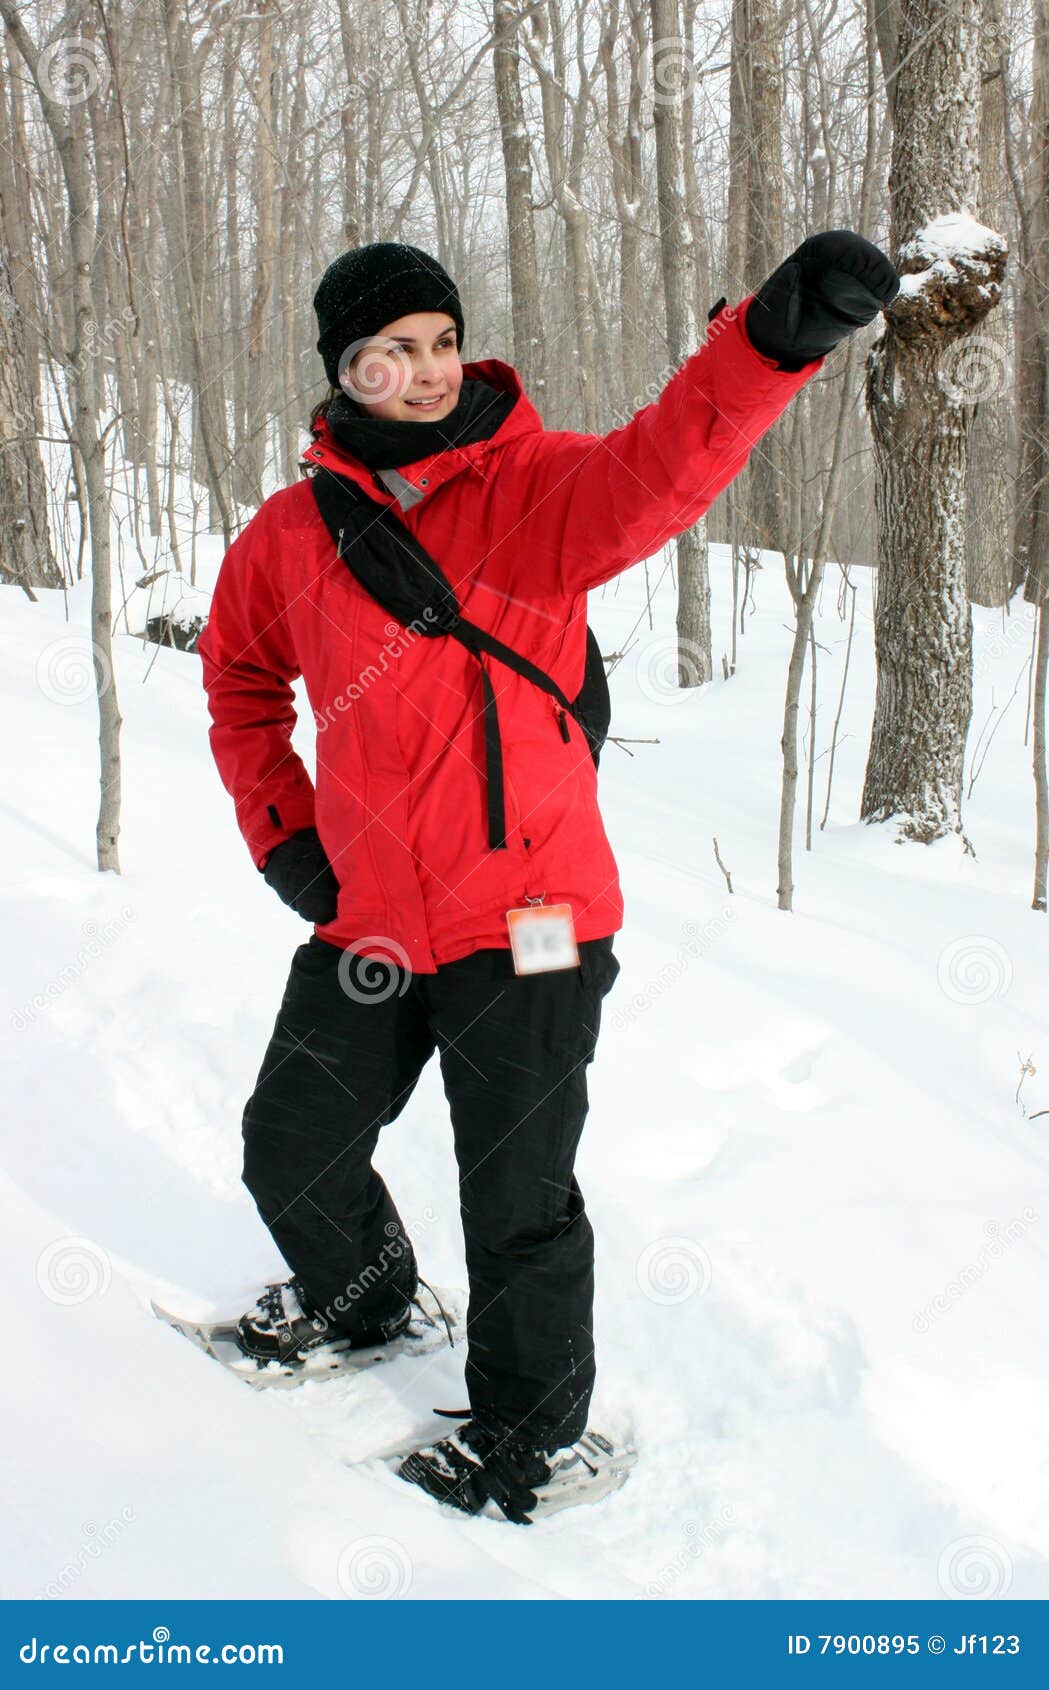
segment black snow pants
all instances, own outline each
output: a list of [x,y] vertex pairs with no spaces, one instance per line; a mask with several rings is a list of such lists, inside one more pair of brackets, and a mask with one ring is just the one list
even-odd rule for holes
[[579,942],[580,967],[517,976],[509,949],[482,949],[424,976],[340,950],[315,935],[297,949],[270,1043],[243,1118],[244,1180],[285,1261],[333,1323],[365,1343],[404,1307],[418,1285],[415,1252],[385,1182],[370,1164],[381,1128],[398,1117],[436,1047],[451,1115],[469,1284],[466,1379],[472,1418],[501,1437],[552,1449],[577,1438],[585,1428],[593,1386],[593,1234],[573,1168],[588,1105],[587,1066],[594,1058],[602,1001],[620,971],[610,937]]

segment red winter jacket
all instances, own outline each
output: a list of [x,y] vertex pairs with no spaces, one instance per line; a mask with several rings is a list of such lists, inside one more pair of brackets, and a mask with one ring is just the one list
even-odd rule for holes
[[[452,638],[413,636],[386,615],[338,558],[306,479],[268,497],[225,554],[199,648],[211,716],[210,745],[253,859],[260,870],[276,844],[314,823],[340,884],[337,918],[314,931],[339,947],[393,958],[424,974],[482,947],[508,947],[506,912],[533,897],[572,905],[577,939],[607,936],[622,927],[623,907],[616,864],[599,813],[596,769],[581,728],[568,716],[568,743],[561,737],[553,698],[491,657],[483,658],[498,698],[506,794],[507,848],[489,849],[486,824],[483,702],[478,660]],[[549,673],[574,698],[584,675],[587,592],[646,557],[697,521],[742,467],[755,443],[824,360],[784,374],[752,348],[741,326],[747,300],[714,320],[704,345],[684,362],[655,401],[606,436],[545,430],[514,369],[496,358],[464,365],[464,374],[517,394],[517,402],[491,438],[401,467],[421,497],[407,509],[319,423],[304,459],[357,481],[371,499],[390,506],[444,570],[458,593],[463,613]],[[301,675],[316,718],[316,788],[290,741],[295,714],[291,682]]]

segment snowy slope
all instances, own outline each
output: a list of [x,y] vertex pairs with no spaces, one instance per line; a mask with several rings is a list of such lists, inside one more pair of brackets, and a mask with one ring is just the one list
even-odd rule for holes
[[[16,1302],[15,1349],[0,1416],[9,1519],[0,1565],[0,1595],[130,1596],[935,1597],[945,1593],[1049,1597],[1049,1358],[1044,1340],[1049,1154],[1047,923],[1030,911],[1032,796],[1022,678],[966,807],[975,860],[954,841],[909,848],[855,821],[872,709],[871,581],[863,574],[830,817],[809,856],[798,833],[795,914],[775,909],[780,722],[791,610],[776,558],[766,555],[734,678],[719,678],[730,602],[725,556],[713,551],[716,683],[680,696],[665,684],[675,608],[665,562],[650,560],[656,627],[648,630],[640,566],[590,601],[606,651],[638,641],[613,674],[614,733],[660,742],[604,752],[600,789],[627,896],[619,979],[607,1001],[578,1173],[598,1235],[598,1426],[635,1427],[643,1461],[624,1490],[598,1509],[567,1512],[529,1531],[448,1515],[368,1458],[398,1438],[432,1431],[431,1408],[464,1402],[460,1357],[449,1352],[287,1395],[251,1393],[149,1317],[155,1294],[190,1312],[237,1311],[282,1265],[240,1182],[240,1112],[262,1058],[294,946],[309,934],[254,872],[209,755],[197,658],[116,638],[116,681],[124,724],[123,875],[100,877],[93,866],[98,751],[87,652],[88,587],[30,604],[12,587],[0,592],[0,671],[11,765],[0,807],[7,1102],[4,1121],[3,1282]],[[464,1282],[450,1135],[436,1061],[378,1153],[432,1283]],[[1008,619],[977,612],[977,731],[1012,695],[1031,645],[1025,606]],[[845,642],[831,571],[820,616],[819,817]],[[205,589],[219,558],[212,538],[201,544]],[[734,879],[731,897],[713,855],[712,834]]]

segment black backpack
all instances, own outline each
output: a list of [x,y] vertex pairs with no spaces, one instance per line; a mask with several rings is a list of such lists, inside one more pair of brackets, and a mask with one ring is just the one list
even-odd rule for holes
[[[318,509],[342,559],[361,586],[396,620],[428,637],[452,636],[477,657],[486,652],[554,697],[560,707],[558,726],[566,744],[570,738],[563,712],[572,714],[586,737],[596,767],[610,726],[611,706],[604,664],[597,638],[588,624],[584,678],[576,698],[571,701],[547,673],[461,614],[455,592],[443,571],[389,507],[368,498],[353,481],[321,469],[311,478]],[[480,664],[484,701],[489,846],[493,849],[506,847],[502,760],[495,695],[484,665]]]

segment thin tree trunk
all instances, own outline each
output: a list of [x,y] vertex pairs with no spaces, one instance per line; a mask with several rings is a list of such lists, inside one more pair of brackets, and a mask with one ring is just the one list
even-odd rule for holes
[[1032,760],[1036,800],[1036,826],[1034,879],[1032,909],[1045,913],[1047,909],[1047,875],[1049,871],[1049,779],[1047,775],[1047,667],[1049,663],[1049,601],[1043,600],[1036,611],[1038,625],[1033,678],[1033,745]]
[[269,316],[273,285],[275,191],[274,78],[274,23],[271,0],[259,0],[258,52],[254,91],[258,130],[255,158],[255,287],[250,311],[247,348],[247,394],[248,408],[245,501],[256,507],[263,502],[267,442],[268,396],[270,389],[270,331]]
[[[784,125],[781,61],[782,47],[776,0],[741,0],[747,16],[748,100],[748,154],[749,158],[745,262],[745,288],[758,288],[784,258],[783,171],[782,137]],[[762,547],[783,552],[788,542],[784,533],[785,440],[783,420],[778,420],[765,434],[747,462],[749,511]]]
[[[689,226],[684,207],[680,97],[674,97],[680,73],[678,0],[651,0],[652,39],[665,56],[658,84],[665,97],[655,100],[654,111],[657,186],[661,250],[666,304],[668,352],[671,363],[677,368],[695,347],[699,338],[693,314],[693,292],[687,241]],[[685,688],[712,680],[712,666],[708,556],[705,523],[701,520],[677,536],[675,547],[678,563],[677,633],[678,639],[678,684]]]
[[530,146],[525,118],[520,76],[520,46],[515,33],[515,9],[510,0],[494,0],[494,24],[493,67],[506,189],[507,242],[514,362],[526,392],[534,395],[541,412],[546,394],[546,356],[539,288]]
[[198,67],[194,59],[189,23],[181,11],[182,0],[164,0],[168,51],[177,93],[175,130],[183,168],[176,178],[176,196],[179,266],[182,272],[194,391],[195,443],[199,440],[209,494],[209,505],[215,511],[227,550],[233,539],[228,486],[229,455],[225,422],[224,383],[207,351],[207,325],[215,320],[209,308],[208,249],[206,234],[211,222],[204,181],[202,97]]
[[[524,38],[540,82],[544,140],[553,198],[561,220],[568,281],[575,373],[572,395],[573,409],[581,415],[583,431],[597,432],[598,422],[594,376],[595,364],[594,324],[590,300],[589,220],[581,179],[586,136],[586,118],[590,103],[589,80],[585,65],[576,66],[581,87],[571,100],[567,91],[568,76],[563,46],[565,27],[558,0],[547,0],[546,9],[536,9],[531,16],[532,33]],[[566,133],[569,141],[567,157],[564,142]]]

